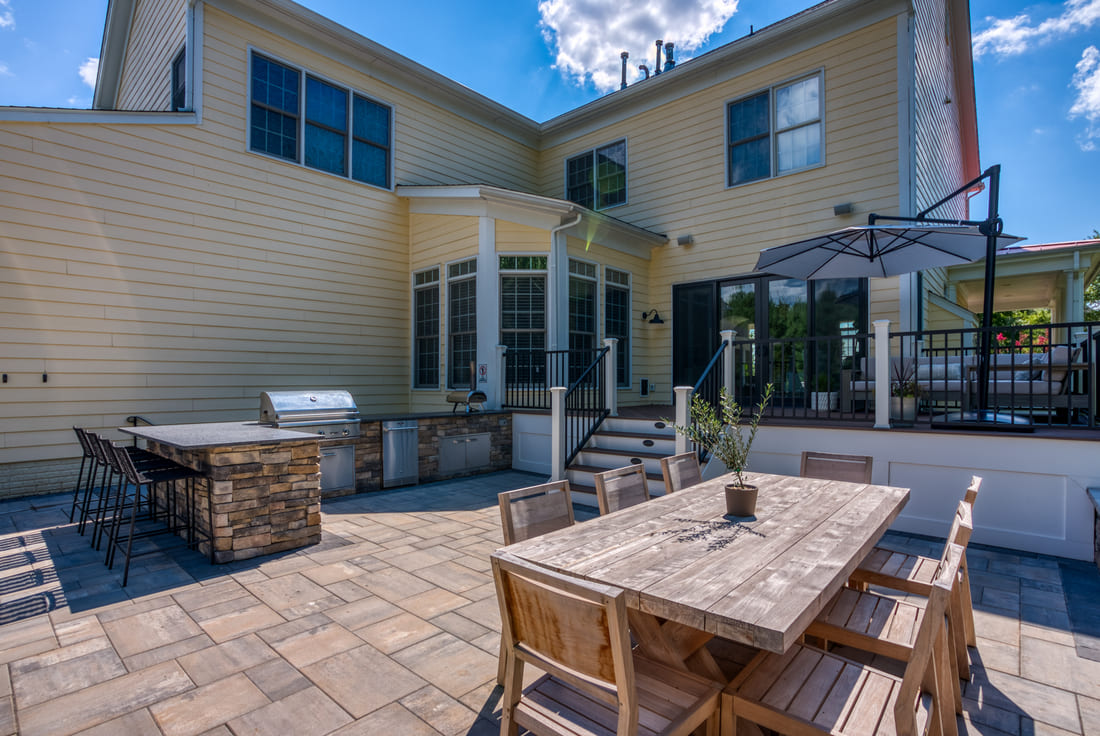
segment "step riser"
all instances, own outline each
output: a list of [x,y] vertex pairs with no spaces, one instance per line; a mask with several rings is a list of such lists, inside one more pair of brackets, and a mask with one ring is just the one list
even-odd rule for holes
[[659,453],[663,455],[675,454],[675,437],[666,438],[658,437],[648,438],[613,436],[597,434],[590,440],[588,448],[596,447],[602,449],[609,449],[627,452],[636,452]]
[[675,433],[670,423],[663,428],[655,427],[655,420],[628,419],[619,417],[609,417],[601,424],[600,429],[604,431],[619,432],[631,432],[665,436],[675,438]]
[[[627,466],[632,463],[633,457],[618,454],[602,453],[597,449],[589,448],[578,454],[573,463],[584,465],[590,465],[608,469],[608,470]],[[655,458],[636,458],[641,459],[647,473],[660,475],[662,471],[659,460]]]

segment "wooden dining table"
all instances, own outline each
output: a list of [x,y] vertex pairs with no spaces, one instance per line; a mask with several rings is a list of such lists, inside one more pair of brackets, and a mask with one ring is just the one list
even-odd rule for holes
[[715,635],[764,650],[782,653],[794,644],[899,514],[910,494],[907,488],[745,472],[746,481],[760,488],[754,517],[725,516],[724,487],[733,477],[724,476],[623,510],[506,547],[496,552],[576,577],[621,588],[625,590],[633,637],[645,656],[716,678],[721,672],[702,646]]

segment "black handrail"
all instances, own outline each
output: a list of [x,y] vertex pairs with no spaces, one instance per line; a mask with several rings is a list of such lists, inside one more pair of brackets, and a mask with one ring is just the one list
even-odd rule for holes
[[[132,426],[137,427],[140,423],[149,426],[156,426],[156,423],[146,418],[139,415],[132,415],[127,417],[126,418],[126,422]],[[136,448],[138,440],[137,437],[133,437],[132,443]]]
[[597,351],[596,356],[569,387],[565,395],[566,450],[565,467],[569,466],[604,420],[610,413],[603,389],[604,363],[610,348],[605,346]]
[[718,408],[721,385],[720,377],[714,369],[719,363],[723,353],[730,345],[729,340],[723,340],[694,385],[692,396],[700,395],[713,407]]

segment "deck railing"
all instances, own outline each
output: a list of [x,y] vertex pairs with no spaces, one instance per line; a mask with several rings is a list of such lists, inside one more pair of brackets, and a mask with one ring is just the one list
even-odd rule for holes
[[[992,424],[1026,431],[1037,426],[1095,429],[1100,380],[1096,370],[1096,357],[1100,350],[1100,322],[1073,322],[1008,327],[890,332],[885,346],[878,346],[874,334],[733,341],[735,397],[743,404],[756,403],[765,384],[771,381],[776,391],[766,416],[808,421],[874,421],[877,398],[889,401],[891,426],[926,424],[946,429],[973,424]],[[876,382],[875,363],[880,347],[885,347],[888,358],[888,384],[881,388]]]
[[522,349],[509,348],[505,353],[505,380],[502,404],[505,408],[522,409],[549,409],[551,405],[550,388],[556,386],[572,386],[605,348],[585,350],[570,350]]
[[594,359],[570,385],[565,395],[565,467],[569,465],[581,450],[598,427],[610,412],[603,387],[604,377],[606,373],[604,364],[610,349],[605,347],[598,350]]

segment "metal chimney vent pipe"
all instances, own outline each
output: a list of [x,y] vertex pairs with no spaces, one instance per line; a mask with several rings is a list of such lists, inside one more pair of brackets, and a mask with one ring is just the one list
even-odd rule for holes
[[655,75],[659,75],[662,70],[662,60],[661,55],[663,44],[663,40],[659,39],[656,42],[656,62],[654,72]]
[[650,73],[649,69],[644,63],[638,66],[639,70],[644,73],[644,79],[648,79],[650,77]]
[[625,89],[627,86],[627,61],[629,57],[629,53],[626,50],[621,53],[621,85],[620,89]]
[[675,65],[675,62],[673,57],[674,51],[674,42],[668,42],[664,44],[665,57],[665,71],[673,69]]

